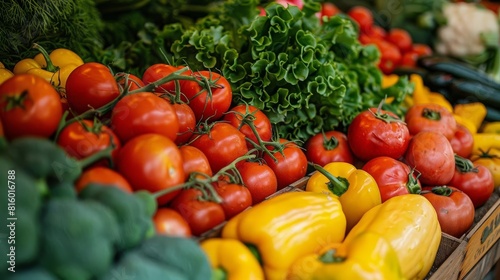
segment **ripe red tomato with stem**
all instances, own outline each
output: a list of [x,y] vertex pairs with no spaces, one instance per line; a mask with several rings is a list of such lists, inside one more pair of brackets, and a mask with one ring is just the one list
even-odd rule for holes
[[[82,120],[70,123],[61,130],[57,139],[57,144],[66,151],[68,155],[78,159],[82,159],[101,151],[111,146],[114,146],[112,154],[113,160],[116,160],[117,153],[121,147],[121,142],[117,135],[107,126],[96,119],[95,121],[86,120]],[[104,161],[99,161],[91,166],[105,166],[108,164]]]
[[323,166],[331,162],[339,161],[354,164],[354,158],[348,143],[346,134],[340,131],[331,130],[330,131],[318,133],[310,138],[308,140],[305,145],[306,156],[309,161]]
[[450,143],[452,147],[454,152],[458,155],[465,158],[469,158],[472,153],[474,141],[474,138],[472,134],[469,129],[464,126],[460,124],[457,124],[457,128],[454,135],[452,139],[450,139]]
[[407,51],[412,50],[411,49],[413,45],[413,41],[411,36],[408,31],[405,30],[400,28],[391,28],[388,33],[386,39],[388,41],[397,46],[399,50],[403,53]]
[[[184,68],[183,66],[175,66],[163,63],[158,63],[150,66],[146,69],[142,76],[142,80],[145,85],[158,81],[158,80]],[[176,81],[172,80],[165,83],[157,87],[154,91],[158,93],[176,93]],[[186,71],[181,75],[187,75],[191,73],[191,71]],[[182,81],[183,80],[178,80],[179,88]]]
[[137,93],[124,96],[112,109],[111,122],[111,127],[116,134],[124,144],[132,138],[142,134],[152,133],[161,134],[175,142],[179,128],[179,124],[177,115],[173,107],[168,100],[162,98],[150,92],[145,92],[141,93]]
[[195,147],[190,145],[184,145],[179,147],[182,156],[184,172],[187,180],[191,174],[191,173],[196,172],[197,174],[201,173],[206,175],[199,175],[201,178],[202,176],[211,177],[213,174],[208,159],[202,151]]
[[95,62],[90,62],[82,64],[72,71],[67,80],[66,85],[66,97],[70,108],[78,114],[81,114],[91,109],[97,109],[115,100],[120,94],[119,86],[109,68],[103,64]]
[[31,74],[18,74],[4,81],[0,86],[0,117],[3,127],[5,137],[9,140],[25,136],[37,136],[47,138],[51,136],[57,129],[63,113],[60,96],[51,84],[42,78]]
[[240,132],[237,128],[228,123],[222,122],[217,122],[205,125],[199,133],[200,134],[195,134],[192,142],[190,142],[192,146],[196,147],[204,153],[208,159],[211,169],[215,173],[232,162],[239,157],[245,155],[248,151],[244,134]]
[[475,210],[474,205],[468,195],[456,188],[449,186],[425,186],[423,189],[421,194],[432,204],[436,211],[439,223],[443,232],[453,236],[459,238],[471,228],[474,221]]
[[[117,170],[121,175],[125,177],[135,191],[140,190],[146,190],[154,193],[162,191],[183,183],[185,179],[181,152],[172,140],[160,134],[143,134],[129,140],[119,151],[117,156],[116,165]],[[174,191],[157,198],[158,204],[163,205],[167,203],[179,193],[179,191]]]
[[356,6],[347,11],[347,15],[351,17],[359,26],[361,31],[365,33],[370,30],[370,28],[374,25],[373,14],[368,8],[361,6]]
[[[223,120],[227,122],[240,130],[250,141],[248,141],[247,145],[249,149],[253,148],[255,146],[251,142],[258,144],[260,143],[258,137],[263,141],[270,141],[272,137],[272,126],[270,121],[266,114],[263,111],[252,105],[241,104],[233,107],[224,115]],[[252,124],[255,130],[255,132],[252,128]]]
[[449,185],[450,185],[462,191],[469,196],[473,203],[475,208],[477,208],[485,204],[492,194],[495,188],[494,179],[489,169],[482,165],[477,164],[475,165],[471,160],[455,155],[455,171]]
[[278,183],[277,178],[272,168],[265,164],[260,162],[244,161],[239,163],[236,167],[241,177],[243,185],[250,191],[252,198],[252,203],[256,204],[263,201],[267,197],[271,195],[276,192],[278,187]]
[[373,158],[381,156],[387,156],[396,159],[402,158],[409,144],[410,136],[407,126],[397,115],[389,111],[381,109],[382,102],[378,108],[371,108],[362,112],[355,117],[348,128],[347,135],[347,139],[352,152],[356,157],[365,162]]
[[278,184],[278,190],[282,189],[297,181],[306,175],[308,164],[306,155],[302,149],[296,144],[283,138],[279,139],[280,147],[270,146],[269,149],[272,154],[265,153],[262,158],[267,165],[273,170],[277,178]]
[[428,103],[426,104],[415,104],[409,108],[405,115],[405,120],[411,135],[414,135],[422,131],[434,131],[442,133],[448,140],[452,139],[454,136],[457,128],[457,124],[453,114],[444,107],[438,104],[432,103]]
[[197,121],[204,121],[209,120],[212,122],[221,119],[231,106],[232,100],[232,90],[230,85],[226,78],[219,74],[214,72],[204,70],[193,73],[192,77],[196,77],[197,81],[190,81],[186,80],[182,83],[181,90],[183,94],[181,97],[184,102],[188,103],[193,110]]
[[194,112],[188,104],[181,102],[173,102],[172,105],[175,112],[177,116],[179,126],[179,130],[176,137],[174,142],[178,145],[186,144],[192,136],[196,128],[196,118]]
[[107,167],[97,166],[88,169],[84,171],[75,183],[75,189],[79,192],[83,189],[90,184],[97,184],[113,186],[118,188],[126,192],[131,193],[133,192],[132,188],[126,179],[119,173],[114,170]]
[[190,227],[192,234],[199,237],[203,233],[204,233],[225,221],[225,214],[222,206],[218,203],[213,201],[208,198],[205,198],[203,192],[198,188],[188,188],[181,191],[170,204],[170,207],[178,212],[187,222]]
[[222,200],[220,204],[224,211],[226,219],[230,219],[243,211],[249,207],[253,205],[251,193],[250,193],[249,189],[244,186],[239,184],[231,183],[224,181],[219,181],[213,183],[215,190]]
[[137,76],[129,73],[120,72],[120,73],[115,74],[116,81],[117,81],[120,87],[120,91],[122,92],[127,88],[129,92],[130,91],[136,90],[145,86],[145,85],[141,79]]
[[417,177],[418,176],[410,166],[399,160],[385,156],[377,157],[370,160],[363,165],[362,169],[371,175],[376,181],[380,191],[382,203],[392,197],[407,194],[419,194],[421,190],[421,185]]
[[187,222],[176,210],[166,207],[162,207],[157,209],[157,210],[153,217],[153,221],[155,226],[156,233],[160,235],[174,236],[185,237],[187,238],[192,236],[191,230]]
[[438,185],[445,185],[449,183],[455,172],[455,159],[453,150],[449,141],[442,133],[433,131],[422,131],[413,136],[410,141],[409,145],[404,157],[405,163],[417,170],[420,174],[419,181],[420,179],[421,184],[437,186]]

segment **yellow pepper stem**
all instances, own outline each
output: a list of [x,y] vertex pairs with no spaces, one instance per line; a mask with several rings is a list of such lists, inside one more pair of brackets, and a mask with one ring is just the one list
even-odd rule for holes
[[229,277],[227,277],[227,273],[224,269],[220,268],[216,268],[212,270],[211,280],[225,280]]
[[337,177],[332,174],[326,170],[321,166],[317,164],[312,165],[316,170],[322,174],[329,180],[328,185],[328,189],[334,194],[339,197],[347,191],[349,187],[349,181],[345,178],[341,177]]
[[52,72],[54,73],[58,71],[60,69],[54,65],[51,59],[49,54],[47,52],[43,47],[36,43],[34,43],[33,46],[33,48],[37,49],[44,57],[47,65],[45,69],[50,72]]
[[319,259],[322,263],[338,263],[343,262],[347,259],[345,257],[339,256],[336,255],[337,250],[335,249],[330,249],[320,256]]

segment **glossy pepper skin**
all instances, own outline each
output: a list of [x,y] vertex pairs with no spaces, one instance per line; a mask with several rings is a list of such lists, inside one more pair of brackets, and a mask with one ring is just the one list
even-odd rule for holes
[[1,84],[6,80],[13,76],[14,74],[8,69],[6,69],[4,65],[0,61],[0,84]]
[[393,197],[383,203],[369,210],[353,228],[345,238],[344,243],[348,246],[355,241],[357,236],[365,232],[374,232],[382,236],[389,241],[398,256],[399,262],[404,278],[409,280],[416,279],[424,279],[430,270],[436,256],[441,239],[441,229],[435,209],[429,201],[424,197],[418,194],[406,194]]
[[212,280],[222,279],[231,280],[238,280],[242,279],[249,280],[264,280],[264,273],[258,261],[248,247],[240,241],[236,239],[210,238],[201,242],[200,245],[202,249],[208,257],[210,263],[212,268]]
[[357,169],[354,165],[344,162],[332,162],[323,167],[316,165],[314,166],[318,171],[311,175],[306,186],[306,191],[325,193],[331,193],[339,197],[343,211],[346,217],[347,225],[346,232],[349,232],[352,227],[359,221],[365,212],[377,205],[381,204],[381,194],[375,179],[367,172],[361,169]]
[[62,48],[53,50],[49,55],[44,48],[35,43],[33,47],[37,49],[41,52],[33,58],[26,58],[21,60],[15,65],[13,70],[15,74],[30,73],[42,77],[56,87],[65,88],[66,82],[68,77],[73,70],[84,63],[82,59],[77,54],[70,50]]
[[222,230],[222,238],[230,238],[237,239],[258,251],[266,280],[284,280],[291,265],[300,257],[316,252],[329,243],[341,242],[345,235],[346,220],[340,202],[336,196],[329,194],[310,192],[288,192],[276,196],[260,203],[230,219]]
[[398,258],[396,253],[389,242],[379,234],[372,232],[365,232],[355,237],[352,243],[340,243],[328,245],[317,254],[311,254],[300,259],[292,266],[288,280],[319,280],[323,279],[336,280],[402,280],[403,278]]

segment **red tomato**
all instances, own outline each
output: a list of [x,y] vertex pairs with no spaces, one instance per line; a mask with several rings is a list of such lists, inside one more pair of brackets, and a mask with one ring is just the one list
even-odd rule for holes
[[391,158],[392,157],[380,156],[382,157],[377,157],[370,160],[364,165],[362,169],[371,175],[376,181],[380,191],[382,202],[383,202],[392,197],[405,194],[418,194],[421,190],[421,185],[414,171],[406,164],[398,160]]
[[[155,82],[183,68],[161,63],[160,63],[149,66],[142,75],[142,80],[145,85]],[[160,93],[175,93],[176,85],[174,79],[161,85],[157,87],[154,91]],[[179,79],[179,86],[183,81]],[[185,74],[189,73],[189,71],[186,71]]]
[[[110,128],[100,123],[95,123],[89,120],[83,120],[71,123],[62,129],[57,140],[57,144],[71,156],[77,159],[82,159],[97,153],[109,147],[113,144],[115,148],[112,153],[113,159],[116,159],[117,153],[121,146],[120,140]],[[105,161],[100,162],[96,165],[106,165]]]
[[411,51],[417,53],[417,54],[419,57],[423,56],[427,56],[432,55],[433,51],[432,50],[428,45],[422,44],[413,44]]
[[400,65],[402,57],[401,52],[397,46],[383,39],[373,38],[372,41],[377,47],[379,50],[381,55],[380,60],[378,66],[381,71],[385,74],[391,74],[394,70],[394,69]]
[[37,136],[47,138],[51,136],[57,129],[62,117],[62,107],[59,95],[52,85],[42,78],[31,74],[17,74],[4,81],[0,86],[0,118],[2,121],[5,137],[10,140],[25,136]]
[[197,148],[189,145],[179,146],[183,161],[183,169],[187,180],[192,172],[196,172],[205,174],[210,177],[213,175],[209,162],[207,158],[203,152]]
[[91,109],[92,108],[97,109],[109,103],[118,97],[120,94],[119,86],[109,68],[101,63],[89,62],[79,66],[71,72],[66,83],[66,94],[68,103],[71,109],[75,111],[77,114],[81,114]]
[[472,202],[468,195],[461,191],[453,187],[441,186],[436,187],[424,187],[422,193],[423,196],[428,199],[435,209],[437,214],[439,223],[443,232],[453,236],[459,238],[470,229],[474,221],[475,210]]
[[122,175],[115,171],[109,168],[105,167],[98,166],[98,167],[89,168],[83,172],[75,184],[76,190],[79,192],[85,188],[88,185],[93,183],[98,184],[114,186],[126,192],[131,193],[133,192],[132,188],[126,179]]
[[129,91],[131,91],[136,90],[145,86],[143,82],[140,78],[135,75],[126,73],[118,73],[115,75],[119,84],[122,88],[126,88],[125,83],[127,80],[127,86]]
[[[246,122],[253,123],[257,133],[262,141],[270,141],[272,137],[272,127],[269,118],[259,109],[251,105],[240,104],[232,108],[224,115],[223,120],[227,122],[237,128],[249,139],[255,143],[259,144],[257,137],[252,129]],[[249,141],[246,146],[250,149],[254,147]]]
[[373,25],[366,33],[366,35],[372,38],[376,38],[385,39],[387,35],[387,33],[385,29],[379,26],[375,25]]
[[247,188],[242,185],[229,183],[223,181],[219,181],[214,183],[214,188],[218,195],[221,197],[222,201],[221,205],[223,209],[225,214],[225,218],[228,220],[235,216],[252,205],[252,197],[250,192]]
[[191,145],[201,150],[207,157],[213,172],[215,173],[232,162],[239,157],[245,155],[248,151],[246,144],[245,137],[239,130],[230,124],[222,122],[216,122],[211,125],[207,134],[196,135]]
[[398,28],[391,28],[388,33],[386,40],[397,46],[398,48],[401,52],[405,52],[411,50],[413,43],[412,38],[408,31]]
[[322,133],[319,133],[311,137],[305,144],[306,156],[309,161],[323,166],[331,162],[347,162],[352,164],[355,162],[347,140],[347,136],[342,132],[333,130]]
[[360,28],[361,32],[365,32],[365,33],[370,30],[374,23],[373,16],[372,12],[367,8],[362,6],[355,6],[349,10],[347,14],[356,22],[357,22]]
[[458,155],[465,158],[469,158],[472,153],[474,141],[474,138],[472,134],[469,129],[464,126],[460,124],[457,124],[457,128],[454,135],[452,139],[450,139],[450,143],[452,147],[454,152]]
[[[172,140],[164,136],[157,134],[143,134],[128,141],[119,151],[117,158],[116,164],[118,172],[124,176],[131,185],[134,190],[139,190],[143,189],[153,193],[168,189],[172,187],[183,183],[185,178],[181,153],[178,148]],[[163,205],[170,201],[180,191],[174,191],[158,198],[158,204]]]
[[153,217],[153,220],[157,234],[171,236],[188,237],[192,236],[191,230],[186,220],[175,210],[170,208],[162,207],[157,210]]
[[237,165],[237,169],[241,176],[243,184],[251,193],[253,205],[263,201],[267,197],[271,195],[277,191],[278,185],[277,178],[273,170],[268,165],[258,162],[244,161]]
[[161,134],[175,142],[179,129],[179,122],[175,111],[172,105],[167,100],[149,92],[144,92],[124,96],[116,105],[112,110],[111,123],[111,127],[123,143],[127,142],[132,138],[139,135],[150,133],[154,133]]
[[448,140],[452,139],[454,136],[457,128],[457,124],[453,114],[444,107],[438,104],[432,103],[426,104],[416,104],[410,107],[406,113],[405,120],[411,135],[414,135],[422,131],[433,131],[442,133]]
[[190,227],[193,235],[199,236],[204,233],[225,221],[225,215],[222,206],[209,200],[201,199],[203,195],[202,190],[192,188],[182,190],[178,196],[171,202],[171,208],[180,213],[182,217],[186,220]]
[[321,17],[325,16],[330,17],[334,16],[342,12],[341,11],[341,10],[336,7],[333,3],[327,2],[325,2],[321,4]]
[[418,54],[412,51],[408,51],[410,52],[405,52],[402,57],[401,64],[400,62],[401,66],[410,67],[416,67],[418,58]]
[[189,105],[185,103],[174,103],[172,105],[175,112],[177,116],[179,126],[179,130],[176,137],[174,142],[178,145],[186,144],[192,136],[194,131],[196,127],[196,119],[195,115],[193,111]]
[[494,190],[495,186],[493,177],[490,171],[485,166],[476,164],[475,166],[470,160],[458,156],[455,157],[456,167],[452,179],[448,184],[462,191],[470,197],[473,203],[475,208],[477,208],[485,204],[492,194]]
[[266,163],[274,172],[277,178],[278,184],[278,190],[282,189],[297,181],[306,175],[308,163],[306,155],[298,145],[285,139],[280,139],[280,143],[285,145],[282,151],[273,151],[274,160],[269,154],[264,154],[263,159]]
[[221,118],[226,111],[230,108],[232,100],[232,90],[230,85],[226,78],[217,73],[209,71],[200,71],[193,74],[201,81],[203,77],[209,80],[211,85],[211,94],[208,93],[207,90],[202,88],[198,82],[192,81],[185,81],[182,86],[182,91],[184,95],[180,97],[193,109],[197,121],[204,121],[206,120],[215,121]]
[[353,154],[360,159],[365,162],[373,158],[381,156],[387,156],[395,159],[399,159],[404,155],[409,143],[410,135],[406,124],[396,115],[392,112],[375,108],[371,108],[362,112],[355,117],[348,128],[347,137],[349,145]]
[[442,133],[431,131],[422,131],[412,137],[405,155],[405,162],[411,167],[416,169],[420,174],[419,180],[422,184],[435,186],[448,184],[452,178],[455,172],[455,162],[454,153],[450,143]]

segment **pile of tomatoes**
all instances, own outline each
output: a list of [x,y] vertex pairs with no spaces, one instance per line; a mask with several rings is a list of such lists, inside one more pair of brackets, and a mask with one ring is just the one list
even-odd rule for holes
[[432,54],[432,49],[427,45],[423,44],[413,43],[412,37],[406,30],[398,28],[393,28],[387,31],[381,27],[374,24],[373,13],[367,8],[361,6],[357,6],[350,9],[347,13],[354,21],[358,23],[360,32],[359,40],[363,45],[372,44],[376,45],[380,52],[381,56],[380,61],[378,65],[380,70],[385,74],[391,74],[398,67],[403,66],[414,67],[419,57]]
[[255,107],[243,104],[232,106],[232,90],[227,80],[217,73],[209,71],[192,72],[188,67],[176,67],[165,64],[152,65],[139,77],[125,73],[112,73],[108,67],[100,63],[90,62],[77,67],[69,76],[64,91],[59,93],[50,83],[34,75],[24,74],[15,75],[0,85],[1,107],[10,109],[1,111],[0,115],[7,140],[28,136],[51,138],[73,158],[86,159],[105,149],[112,148],[112,159],[101,159],[85,170],[75,185],[78,191],[90,182],[116,185],[128,192],[146,190],[156,195],[159,207],[154,219],[159,232],[189,236],[202,234],[249,207],[260,202],[273,193],[305,176],[308,163],[304,152],[297,144],[274,136],[270,121],[264,113]]
[[459,238],[471,227],[474,221],[475,209],[485,204],[492,194],[495,186],[492,174],[485,166],[474,164],[467,158],[472,152],[474,138],[468,129],[457,123],[450,111],[438,104],[416,104],[409,108],[403,120],[391,112],[375,108],[362,112],[354,118],[348,128],[347,134],[337,131],[331,131],[313,137],[305,144],[308,160],[321,165],[334,161],[342,161],[354,164],[370,174],[376,180],[383,202],[394,196],[411,193],[424,195],[435,206],[443,232]]

